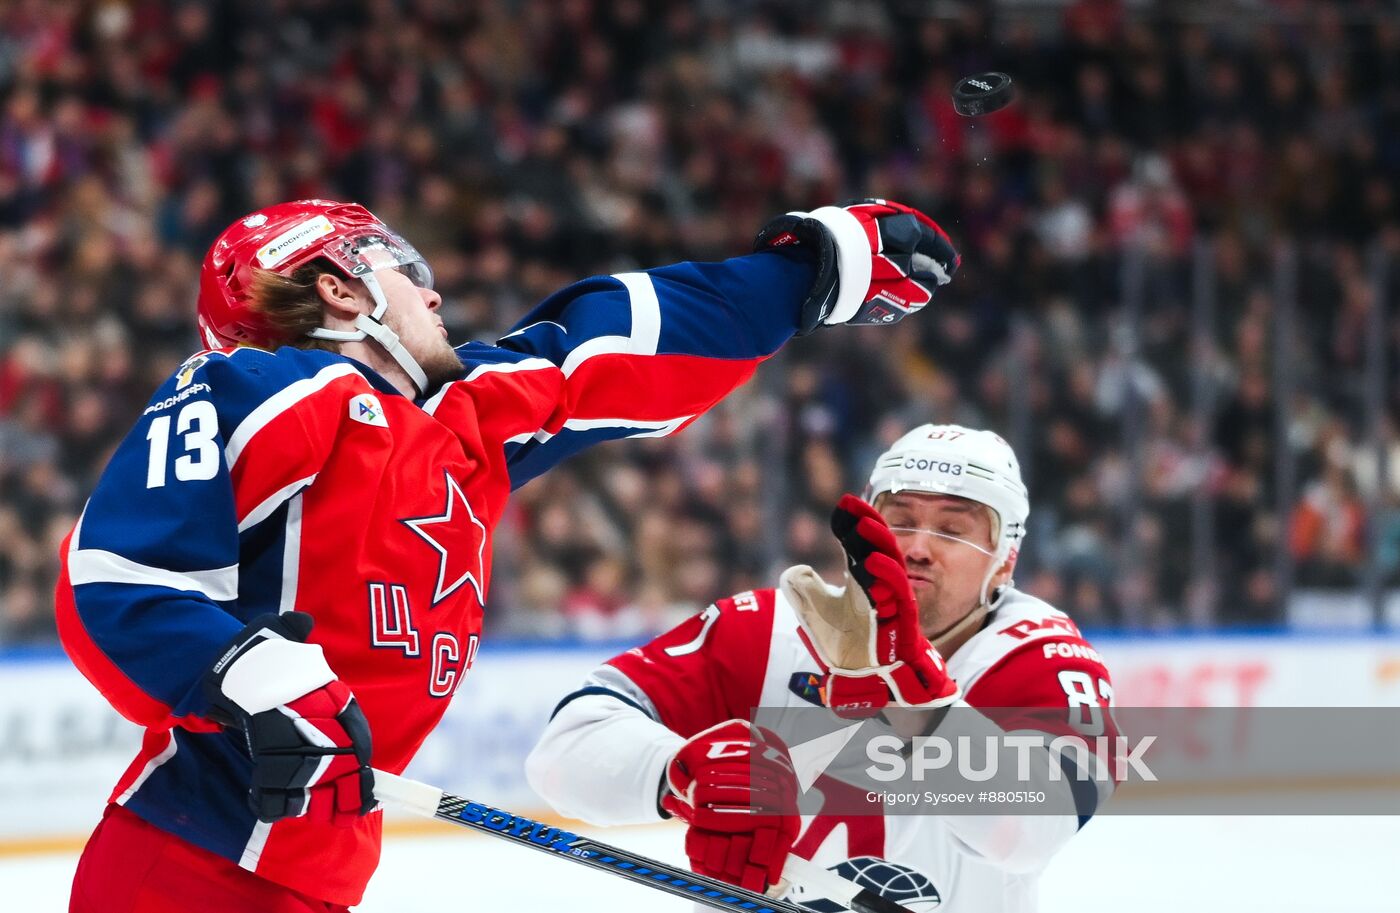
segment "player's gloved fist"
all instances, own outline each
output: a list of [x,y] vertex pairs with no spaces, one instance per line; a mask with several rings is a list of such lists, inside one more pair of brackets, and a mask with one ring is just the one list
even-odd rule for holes
[[755,251],[801,245],[815,252],[818,276],[800,314],[799,334],[810,333],[821,324],[892,324],[926,306],[939,286],[949,283],[961,260],[945,232],[927,215],[901,203],[876,199],[868,199],[778,216],[762,228],[755,241]]
[[347,827],[375,808],[369,725],[350,690],[329,668],[320,646],[306,643],[314,621],[306,612],[261,615],[242,630],[205,676],[204,688],[212,707],[211,717],[243,733],[253,765],[249,801],[260,822],[305,816]]
[[662,808],[687,823],[686,851],[694,871],[761,893],[780,883],[784,863],[801,827],[797,807],[798,785],[786,745],[776,735],[737,718],[717,725],[692,737],[679,750],[667,767]]
[[947,706],[958,699],[961,690],[949,675],[943,659],[921,631],[918,608],[902,553],[888,524],[871,505],[848,493],[842,497],[832,515],[831,526],[848,558],[848,579],[846,588],[830,587],[808,566],[792,567],[781,576],[780,587],[799,617],[801,638],[824,672],[824,703],[840,716],[854,718],[872,716],[886,706],[932,708]]

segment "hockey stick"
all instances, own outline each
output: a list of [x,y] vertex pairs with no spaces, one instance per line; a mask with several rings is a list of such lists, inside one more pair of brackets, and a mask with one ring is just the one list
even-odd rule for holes
[[[456,796],[417,781],[375,770],[375,795],[379,801],[425,817],[435,818],[536,849],[719,909],[740,910],[750,913],[809,913],[808,909],[788,901],[775,899],[624,850],[484,804]],[[784,878],[859,913],[912,913],[906,908],[809,861],[790,855],[784,867]]]

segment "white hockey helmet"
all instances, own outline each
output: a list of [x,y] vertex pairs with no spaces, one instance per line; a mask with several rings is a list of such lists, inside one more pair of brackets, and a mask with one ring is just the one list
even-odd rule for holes
[[877,460],[863,497],[872,505],[881,494],[908,491],[953,495],[985,505],[993,512],[994,559],[981,588],[982,602],[988,602],[987,586],[998,569],[1015,553],[1025,535],[1030,503],[1015,453],[1005,440],[993,432],[955,425],[924,424],[903,435]]

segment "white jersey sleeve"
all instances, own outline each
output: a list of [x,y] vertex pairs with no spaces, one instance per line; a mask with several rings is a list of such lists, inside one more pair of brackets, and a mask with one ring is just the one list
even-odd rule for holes
[[685,740],[658,721],[656,711],[649,698],[621,672],[605,664],[589,676],[583,688],[557,710],[525,762],[526,777],[532,788],[559,813],[600,826],[654,822],[662,819],[658,804],[660,782],[666,765]]

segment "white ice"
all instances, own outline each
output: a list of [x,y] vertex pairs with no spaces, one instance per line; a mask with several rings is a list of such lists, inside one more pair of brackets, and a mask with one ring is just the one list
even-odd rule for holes
[[[1400,864],[1400,817],[1124,817],[1102,816],[1091,822],[1054,861],[1043,879],[1042,910],[1047,913],[1379,913],[1400,912],[1396,875]],[[359,911],[365,913],[489,913],[526,910],[548,913],[611,913],[622,910],[652,913],[690,913],[691,903],[567,862],[443,825],[441,835],[392,838],[386,842],[382,865]],[[64,910],[76,855],[54,854],[0,858],[0,910],[29,913]],[[602,839],[669,861],[682,862],[680,829],[659,826],[595,832]]]

